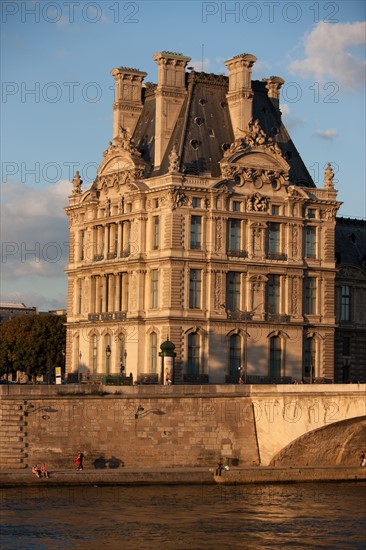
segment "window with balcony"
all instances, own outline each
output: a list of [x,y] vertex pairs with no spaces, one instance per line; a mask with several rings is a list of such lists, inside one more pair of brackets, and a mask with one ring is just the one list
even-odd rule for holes
[[228,241],[227,246],[228,250],[228,254],[233,254],[241,252],[241,221],[238,219],[228,219]]
[[315,277],[305,277],[305,314],[316,314],[316,290],[317,282]]
[[267,229],[267,257],[275,259],[280,259],[281,253],[281,228],[279,223],[273,222],[269,222]]
[[226,309],[229,311],[236,311],[240,310],[240,282],[241,274],[237,272],[227,272],[227,300]]
[[200,216],[191,216],[191,220],[190,243],[190,248],[193,249],[201,249],[201,235],[202,221],[202,217]]
[[312,226],[307,226],[305,230],[305,257],[311,259],[316,259],[316,227]]
[[151,271],[151,308],[155,310],[158,306],[158,284],[159,282],[158,271],[159,270],[155,269]]
[[280,275],[274,275],[272,274],[268,276],[267,287],[267,311],[269,315],[276,315],[280,313],[280,297],[281,283],[281,279]]
[[98,337],[95,333],[92,337],[92,362],[91,360],[92,366],[92,373],[95,374],[97,373],[97,363],[98,343]]
[[190,272],[189,300],[189,308],[195,308],[199,309],[201,306],[201,270],[191,269]]

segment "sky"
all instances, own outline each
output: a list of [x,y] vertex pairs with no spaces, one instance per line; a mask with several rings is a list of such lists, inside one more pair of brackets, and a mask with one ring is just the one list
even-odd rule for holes
[[317,186],[322,187],[325,165],[331,161],[335,174],[335,184],[342,206],[337,215],[366,219],[365,153],[365,5],[363,1],[209,1],[140,1],[2,0],[1,5],[1,243],[1,301],[23,302],[43,310],[66,308],[68,241],[68,222],[64,211],[72,186],[70,182],[76,170],[80,171],[85,191],[93,181],[104,151],[112,137],[114,79],[109,73],[114,67],[125,66],[137,68],[148,73],[145,81],[157,82],[157,67],[152,58],[155,53],[164,50],[180,52],[192,59],[189,65],[198,70],[227,75],[224,62],[240,53],[250,53],[258,57],[253,69],[253,80],[275,75],[284,78],[280,101],[284,123]]

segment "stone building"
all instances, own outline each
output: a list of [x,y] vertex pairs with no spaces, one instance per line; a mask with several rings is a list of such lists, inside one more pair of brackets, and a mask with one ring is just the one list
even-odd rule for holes
[[337,324],[335,339],[335,382],[366,382],[366,221],[342,218],[337,218],[336,231],[336,255],[337,267],[335,295],[336,320]]
[[285,381],[323,377],[333,380],[335,319],[334,308],[335,276],[335,216],[339,207],[330,164],[326,169],[323,187],[317,189],[280,118],[279,95],[283,80],[275,75],[257,82],[250,79],[255,56],[243,53],[227,61],[228,77],[186,69],[190,59],[178,53],[164,51],[153,55],[158,67],[158,84],[143,83],[146,73],[126,66],[111,70],[116,84],[113,135],[91,187],[83,192],[80,174],[76,173],[67,211],[70,224],[70,253],[68,273],[67,373],[89,370],[91,374],[131,372],[135,380],[148,375],[152,378],[160,373],[159,345],[168,338],[176,347],[174,383],[208,382],[213,383],[238,382],[240,376],[246,382]]

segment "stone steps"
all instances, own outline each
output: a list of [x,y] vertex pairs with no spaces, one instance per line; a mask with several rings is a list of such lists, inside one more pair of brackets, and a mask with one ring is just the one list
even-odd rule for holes
[[23,403],[13,403],[1,402],[0,407],[0,468],[25,468],[27,465],[27,454],[25,454],[27,434],[24,430],[26,424],[24,407]]

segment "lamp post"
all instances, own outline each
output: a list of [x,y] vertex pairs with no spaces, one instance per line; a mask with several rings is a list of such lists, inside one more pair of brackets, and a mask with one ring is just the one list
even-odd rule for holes
[[111,347],[110,349],[109,343],[106,347],[105,354],[106,352],[106,374],[109,375],[110,365]]

